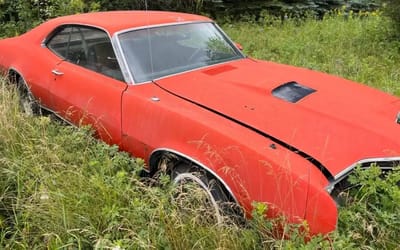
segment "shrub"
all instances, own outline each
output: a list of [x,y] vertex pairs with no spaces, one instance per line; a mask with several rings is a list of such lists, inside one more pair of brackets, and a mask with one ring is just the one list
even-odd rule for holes
[[395,27],[397,31],[396,35],[399,36],[400,36],[400,1],[396,0],[385,0],[384,3],[385,3],[384,8],[385,13],[392,19],[392,23]]
[[227,15],[235,17],[239,17],[244,15],[252,15],[258,17],[263,12],[267,12],[272,15],[284,17],[290,16],[291,17],[303,17],[310,13],[312,13],[321,17],[326,13],[333,10],[342,8],[344,6],[350,11],[356,12],[365,11],[371,11],[375,10],[379,7],[378,0],[331,0],[327,1],[323,0],[251,0],[243,1],[227,0],[215,1],[209,0],[204,2],[204,11],[211,13],[212,16],[220,18]]
[[394,249],[398,247],[398,237],[400,234],[400,208],[398,205],[400,202],[400,190],[399,186],[400,180],[400,167],[396,168],[393,172],[383,173],[379,167],[372,165],[370,169],[365,170],[358,168],[348,181],[355,186],[349,192],[350,201],[340,210],[339,231],[344,235],[348,235],[353,242],[359,245],[367,245],[376,249]]
[[115,1],[109,0],[100,0],[98,2],[102,10],[108,10],[135,9],[139,9],[166,10],[181,11],[193,13],[199,13],[203,5],[203,0],[147,0],[147,2],[144,0],[138,0],[134,1],[130,0],[119,0]]

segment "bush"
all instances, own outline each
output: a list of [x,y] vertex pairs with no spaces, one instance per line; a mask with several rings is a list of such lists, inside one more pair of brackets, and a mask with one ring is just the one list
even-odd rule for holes
[[38,0],[34,1],[16,0],[0,0],[0,37],[6,37],[18,35],[28,30],[42,22],[50,18],[65,15],[85,12],[98,10],[101,8],[96,1],[72,0],[68,1],[62,0]]
[[393,172],[383,173],[379,167],[372,165],[370,169],[365,170],[358,168],[350,178],[350,183],[356,186],[349,191],[351,199],[345,207],[340,210],[339,231],[344,235],[348,235],[353,242],[359,245],[368,245],[373,249],[394,249],[398,248],[398,237],[400,234],[400,208],[398,204],[400,203],[400,190],[399,186],[400,180],[400,167],[396,168]]
[[365,11],[374,11],[379,7],[378,0],[331,0],[327,1],[323,0],[249,0],[245,1],[227,0],[215,1],[209,0],[204,2],[204,11],[211,13],[213,17],[220,18],[227,15],[237,18],[246,15],[250,15],[259,17],[262,12],[267,12],[275,16],[286,17],[288,16],[293,17],[304,17],[310,13],[317,16],[321,17],[327,12],[344,7],[350,11],[356,12]]
[[138,0],[134,1],[130,0],[119,0],[115,1],[109,0],[101,0],[97,2],[100,4],[102,10],[138,10],[138,9],[142,10],[146,9],[155,10],[163,10],[182,11],[192,13],[199,13],[201,9],[203,4],[203,0],[147,0],[147,4],[144,0]]
[[[318,0],[313,1],[307,0],[281,0],[277,1],[269,0],[252,0],[242,1],[226,0],[222,1],[206,0],[117,0],[36,0],[32,1],[18,0],[0,0],[0,37],[14,36],[20,34],[42,22],[50,18],[64,15],[101,10],[142,10],[146,9],[153,10],[165,10],[180,11],[194,13],[204,12],[216,18],[224,18],[227,16],[237,17],[245,15],[252,15],[259,16],[262,11],[266,11],[271,14],[278,16],[304,17],[308,13],[313,13],[321,16],[328,11],[346,6],[348,10],[357,12],[363,10],[371,11],[378,7],[377,0],[372,1],[360,0],[349,0],[351,1],[339,0],[324,1]],[[394,0],[388,0],[390,5],[400,5]],[[391,15],[398,20],[397,12],[392,10]]]
[[400,1],[398,0],[387,0],[383,2],[385,3],[384,8],[385,13],[392,19],[392,23],[395,27],[397,31],[396,35],[399,36],[400,36]]

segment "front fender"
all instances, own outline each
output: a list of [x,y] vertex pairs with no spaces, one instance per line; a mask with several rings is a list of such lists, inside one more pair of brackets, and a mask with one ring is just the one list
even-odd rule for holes
[[145,159],[148,164],[152,153],[158,150],[167,149],[186,157],[208,170],[218,177],[243,207],[250,213],[254,201],[265,203],[269,205],[269,215],[274,216],[282,214],[288,217],[290,221],[297,222],[304,219],[307,200],[309,177],[309,170],[312,164],[302,157],[275,143],[269,139],[230,120],[167,93],[152,83],[129,86],[123,96],[122,105],[122,128],[123,134],[122,149],[137,157]]

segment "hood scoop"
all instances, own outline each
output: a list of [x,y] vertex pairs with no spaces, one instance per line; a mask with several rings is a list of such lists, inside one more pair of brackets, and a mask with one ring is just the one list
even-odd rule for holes
[[276,97],[292,103],[295,103],[299,101],[305,97],[315,92],[316,92],[316,90],[300,84],[294,81],[292,81],[281,85],[276,88],[272,90],[272,95]]

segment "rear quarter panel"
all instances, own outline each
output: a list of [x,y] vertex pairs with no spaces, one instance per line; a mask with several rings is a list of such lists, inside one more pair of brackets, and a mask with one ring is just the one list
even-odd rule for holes
[[16,49],[17,51],[17,46],[13,44],[18,41],[16,38],[8,38],[0,40],[0,67],[1,73],[6,74],[8,70],[9,69],[14,57],[13,54],[13,50],[15,54]]
[[9,70],[13,70],[22,76],[29,87],[32,93],[37,99],[41,101],[42,105],[47,106],[50,102],[50,98],[48,94],[48,89],[50,84],[53,79],[51,71],[61,59],[54,54],[45,47],[42,47],[37,37],[31,35],[32,31],[28,33],[17,37],[0,40],[0,67],[5,75]]

